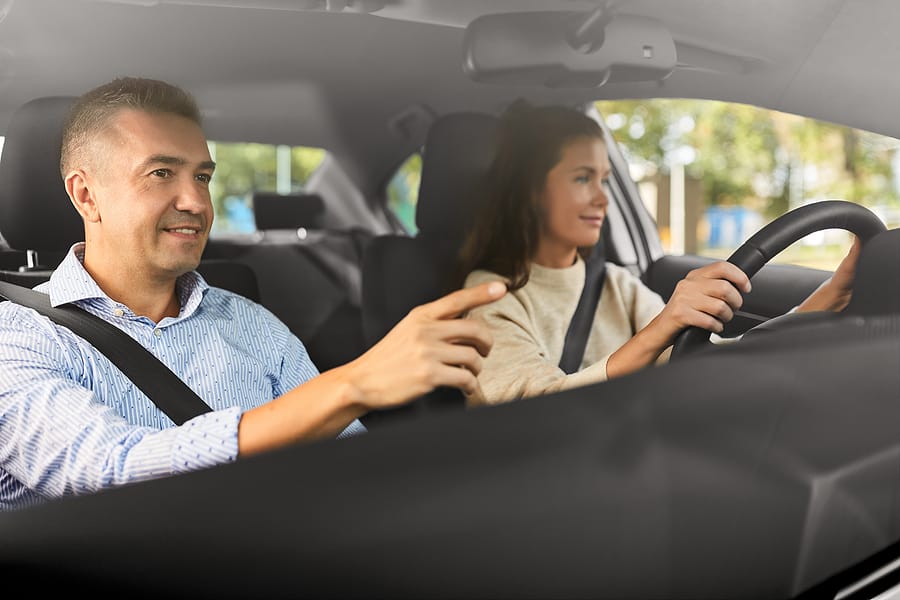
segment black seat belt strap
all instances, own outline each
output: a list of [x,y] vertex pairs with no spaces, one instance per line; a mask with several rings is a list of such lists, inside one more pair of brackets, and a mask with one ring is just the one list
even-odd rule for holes
[[606,262],[602,247],[602,240],[585,264],[585,283],[574,314],[568,328],[565,338],[564,346],[559,366],[565,373],[570,374],[578,371],[583,358],[587,340],[590,333],[594,317],[605,279],[606,269]]
[[211,411],[210,407],[173,372],[154,355],[123,331],[100,318],[73,305],[50,306],[49,295],[0,280],[0,297],[34,309],[88,341],[112,362],[152,401],[178,426],[196,416]]

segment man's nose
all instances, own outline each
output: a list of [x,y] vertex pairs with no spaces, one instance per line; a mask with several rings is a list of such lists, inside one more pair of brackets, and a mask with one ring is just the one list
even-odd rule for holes
[[175,208],[180,211],[194,213],[203,212],[209,205],[211,201],[208,187],[196,179],[192,176],[186,176],[179,184],[175,201]]

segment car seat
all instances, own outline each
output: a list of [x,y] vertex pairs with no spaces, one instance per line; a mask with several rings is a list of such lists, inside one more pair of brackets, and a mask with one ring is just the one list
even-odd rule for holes
[[847,315],[864,316],[900,314],[900,228],[879,233],[866,242],[862,249],[854,278],[853,293],[850,301],[843,312]]
[[[444,115],[435,121],[427,134],[422,153],[422,170],[415,220],[418,231],[414,237],[395,234],[377,236],[371,240],[364,257],[362,275],[362,322],[366,343],[370,346],[380,339],[415,306],[437,299],[458,283],[452,280],[457,254],[477,211],[478,187],[490,164],[495,150],[498,119],[490,114],[474,112],[461,112]],[[407,406],[371,413],[362,420],[370,428],[400,417],[407,417],[438,409],[464,405],[464,398],[458,389],[440,388]]]
[[26,253],[27,262],[4,278],[20,284],[38,283],[46,279],[74,242],[82,240],[84,233],[82,221],[69,200],[60,175],[59,164],[62,130],[66,115],[75,99],[70,97],[46,97],[33,100],[20,107],[13,115],[7,129],[0,166],[0,233],[11,249]]
[[368,246],[363,265],[362,293],[363,301],[363,328],[368,345],[372,345],[380,339],[415,306],[434,300],[450,289],[454,282],[450,279],[460,247],[472,224],[477,207],[478,193],[477,187],[486,173],[492,159],[496,143],[497,118],[486,113],[466,112],[445,115],[435,121],[428,133],[423,147],[421,181],[416,208],[415,221],[418,231],[415,236],[392,234],[375,237]]

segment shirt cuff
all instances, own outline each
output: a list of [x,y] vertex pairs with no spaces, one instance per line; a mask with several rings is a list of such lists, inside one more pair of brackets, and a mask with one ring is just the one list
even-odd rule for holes
[[172,451],[173,471],[177,473],[187,472],[235,461],[238,455],[238,429],[242,410],[237,406],[226,409],[203,414],[186,422],[176,430],[178,434],[174,442]]
[[346,427],[342,432],[338,434],[337,439],[343,439],[355,436],[362,433],[366,433],[367,431],[366,427],[358,420],[354,420],[351,424]]

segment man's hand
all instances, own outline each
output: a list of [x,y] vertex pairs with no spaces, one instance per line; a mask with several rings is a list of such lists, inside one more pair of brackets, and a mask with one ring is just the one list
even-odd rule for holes
[[478,386],[476,378],[482,367],[482,360],[490,350],[493,340],[488,328],[480,321],[459,317],[471,309],[497,300],[506,293],[506,287],[501,282],[491,282],[470,288],[458,290],[430,303],[416,307],[381,340],[364,354],[341,369],[347,381],[358,393],[357,401],[368,410],[396,406],[414,399],[440,386],[457,387],[467,394],[476,393]]
[[456,291],[430,303],[415,308],[380,341],[355,361],[322,373],[270,402],[245,412],[241,418],[238,434],[239,455],[245,456],[299,441],[333,437],[369,410],[397,406],[416,398],[439,386],[456,386],[468,394],[477,393],[478,387],[476,376],[480,372],[483,358],[490,350],[493,340],[486,326],[480,321],[458,317],[471,309],[498,299],[506,293],[505,284],[490,282],[479,286]]

